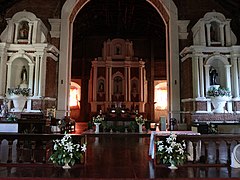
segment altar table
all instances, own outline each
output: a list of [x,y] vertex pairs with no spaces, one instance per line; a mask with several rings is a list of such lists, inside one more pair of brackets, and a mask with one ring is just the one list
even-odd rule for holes
[[[153,160],[155,157],[155,147],[154,143],[155,145],[154,139],[155,141],[155,135],[162,135],[166,136],[170,135],[170,133],[178,135],[200,135],[200,133],[198,133],[191,131],[152,131],[151,134],[150,138],[149,153],[149,157],[150,155]],[[198,154],[201,152],[200,145],[199,143],[198,145],[198,149],[197,149],[199,153]],[[191,152],[190,154],[192,154]]]

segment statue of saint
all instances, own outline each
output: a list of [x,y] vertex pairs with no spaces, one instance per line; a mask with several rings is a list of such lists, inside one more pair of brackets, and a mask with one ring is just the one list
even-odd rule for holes
[[8,111],[8,103],[7,105],[8,101],[6,98],[3,102],[3,104],[1,106],[1,110],[0,117],[7,117]]
[[210,85],[217,85],[217,79],[216,79],[218,75],[218,74],[215,68],[211,67],[209,72],[210,78]]
[[27,70],[25,66],[23,66],[21,73],[21,82],[19,86],[21,87],[19,88],[27,88],[28,86],[28,84],[27,77],[28,79],[27,74]]
[[21,25],[21,28],[19,30],[19,35],[20,39],[27,39],[28,37],[28,29],[29,31],[28,23],[27,22],[23,22]]
[[22,83],[26,83],[27,81],[27,71],[25,66],[23,66],[21,73],[21,79]]

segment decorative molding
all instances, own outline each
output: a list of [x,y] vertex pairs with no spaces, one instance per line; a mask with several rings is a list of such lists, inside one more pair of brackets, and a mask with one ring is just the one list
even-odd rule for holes
[[190,22],[190,20],[178,20],[177,24],[178,22],[178,31],[179,39],[187,39],[187,37],[189,33],[187,31],[187,27]]
[[61,19],[48,19],[49,22],[51,26],[51,29],[50,34],[52,38],[60,38],[61,21]]

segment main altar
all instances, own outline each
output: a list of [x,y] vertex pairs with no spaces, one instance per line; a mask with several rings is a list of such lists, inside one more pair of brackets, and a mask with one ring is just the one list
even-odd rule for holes
[[145,67],[145,62],[141,59],[134,56],[133,44],[130,40],[118,39],[108,40],[104,42],[102,53],[102,57],[95,58],[92,62],[91,74],[90,77],[89,86],[92,90],[89,94],[90,101],[91,107],[91,112],[94,113],[99,112],[100,110],[104,113],[111,112],[119,110],[124,110],[134,112],[136,111],[141,112],[145,112],[145,105],[147,101],[146,97],[147,91],[147,85]]

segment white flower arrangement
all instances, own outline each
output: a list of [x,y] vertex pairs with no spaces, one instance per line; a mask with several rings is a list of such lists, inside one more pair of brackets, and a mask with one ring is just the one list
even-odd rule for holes
[[136,116],[135,119],[136,123],[139,124],[144,124],[147,120],[148,119],[144,119],[142,115],[138,116]]
[[222,97],[226,96],[227,97],[231,97],[231,93],[229,89],[230,88],[226,88],[219,86],[220,87],[216,86],[213,86],[212,88],[211,86],[207,92],[207,95],[210,97],[220,97],[218,96]]
[[10,96],[13,95],[20,95],[28,97],[30,94],[30,88],[22,88],[19,87],[15,88],[8,88],[8,93]]
[[158,141],[156,142],[157,148],[156,156],[162,160],[163,164],[173,164],[176,166],[178,165],[182,165],[187,159],[188,155],[189,155],[186,150],[186,144],[184,140],[181,142],[177,142],[177,135],[173,134],[170,134],[170,136],[166,138],[166,141]]
[[66,134],[61,140],[57,139],[52,141],[55,143],[53,149],[53,153],[50,157],[50,161],[51,161],[56,164],[61,165],[65,165],[63,164],[68,163],[73,166],[75,164],[76,160],[81,160],[83,157],[83,155],[86,151],[86,145],[85,143],[81,145],[79,144],[74,144],[72,141],[72,137],[68,134]]
[[102,123],[102,122],[104,119],[105,118],[99,115],[95,116],[97,117],[93,117],[93,123]]

